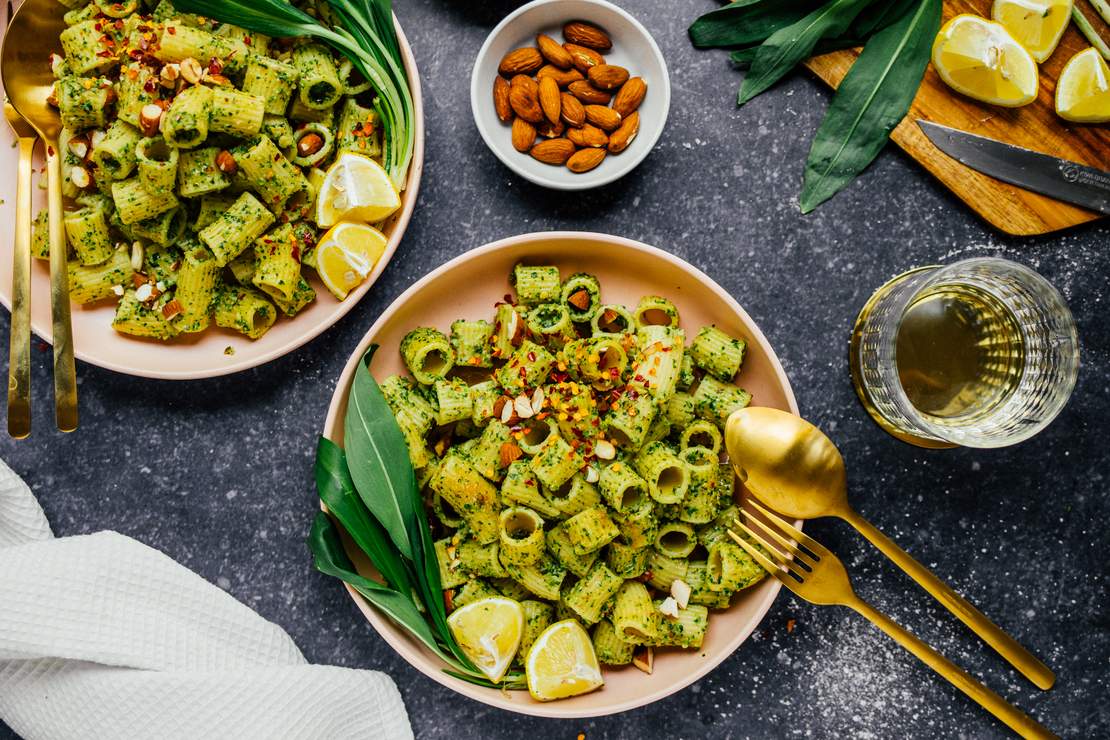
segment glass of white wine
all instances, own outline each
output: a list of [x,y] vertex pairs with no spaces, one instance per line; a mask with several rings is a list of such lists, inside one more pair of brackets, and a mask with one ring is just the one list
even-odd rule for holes
[[1023,265],[997,258],[975,258],[943,266],[921,267],[893,278],[871,297],[858,316],[851,339],[850,362],[854,384],[862,403],[878,424],[897,438],[924,447],[1001,447],[1028,439],[1049,424],[1064,407],[1074,387],[1079,367],[1078,337],[1073,317],[1059,292],[1041,276]]

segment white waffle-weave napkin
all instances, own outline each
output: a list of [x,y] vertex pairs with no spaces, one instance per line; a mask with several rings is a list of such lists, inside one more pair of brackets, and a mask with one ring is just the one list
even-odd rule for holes
[[0,717],[26,739],[205,738],[358,738],[402,740],[413,736],[401,698],[391,678],[377,672],[308,664],[287,634],[217,587],[152,548],[112,531],[55,539],[42,510],[28,486],[0,460]]

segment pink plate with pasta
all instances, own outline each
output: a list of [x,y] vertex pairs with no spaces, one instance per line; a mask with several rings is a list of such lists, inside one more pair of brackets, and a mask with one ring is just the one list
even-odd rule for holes
[[[413,327],[434,327],[446,333],[455,319],[492,319],[495,304],[513,291],[508,278],[517,263],[558,266],[563,280],[576,272],[587,272],[600,280],[601,302],[635,306],[642,296],[664,296],[674,303],[688,337],[699,327],[712,324],[732,336],[747,340],[747,355],[735,381],[752,394],[752,404],[797,412],[797,405],[786,374],[765,336],[741,306],[706,274],[663,250],[620,237],[584,232],[548,232],[516,236],[478,247],[448,262],[413,285],[382,314],[356,348],[338,382],[322,434],[342,446],[347,401],[355,371],[370,345],[380,345],[370,364],[370,371],[378,380],[406,371],[399,350],[401,340]],[[537,716],[567,718],[599,716],[625,711],[657,701],[686,687],[716,667],[743,644],[766,614],[781,586],[774,578],[767,578],[736,594],[727,609],[711,611],[703,644],[697,649],[657,648],[650,676],[631,665],[603,668],[604,686],[592,692],[553,702],[535,701],[527,691],[501,691],[464,682],[443,672],[443,662],[347,587],[362,613],[380,635],[413,666],[432,679],[472,699],[507,710]],[[373,577],[373,569],[347,542],[351,557],[362,574]],[[737,483],[736,496],[742,505],[746,492]]]
[[[330,294],[313,271],[304,271],[318,298],[293,318],[280,317],[268,332],[255,341],[235,331],[212,326],[197,334],[182,334],[167,342],[121,334],[111,327],[116,303],[110,300],[84,305],[72,303],[72,320],[75,354],[80,360],[124,374],[161,379],[180,380],[228,375],[258,366],[292,352],[319,335],[345,316],[368,293],[395,253],[416,206],[424,155],[424,122],[420,82],[412,49],[398,24],[397,33],[415,109],[414,150],[405,189],[400,192],[401,205],[382,228],[387,240],[386,248],[364,281],[340,302]],[[11,174],[0,180],[0,301],[10,310],[12,283],[12,251],[16,189],[15,176],[17,153],[11,129],[4,125],[0,131],[0,170]],[[37,258],[32,267],[32,331],[47,342],[52,341],[48,263]],[[45,190],[35,189],[35,211],[45,206]],[[43,170],[37,161],[35,181]],[[58,4],[58,13],[66,9]]]

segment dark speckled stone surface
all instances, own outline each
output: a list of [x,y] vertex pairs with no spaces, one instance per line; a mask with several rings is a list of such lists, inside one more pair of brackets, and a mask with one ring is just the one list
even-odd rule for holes
[[[238,376],[188,384],[140,380],[80,365],[82,429],[69,437],[52,432],[47,400],[49,352],[35,353],[36,412],[34,437],[21,443],[0,437],[0,454],[35,489],[58,535],[114,529],[156,546],[288,630],[311,661],[386,670],[401,688],[420,738],[586,737],[1004,737],[1004,728],[857,616],[839,608],[817,608],[782,593],[755,636],[708,677],[667,700],[626,715],[594,720],[536,720],[495,710],[457,696],[409,668],[367,625],[337,583],[312,571],[303,541],[316,505],[310,478],[313,450],[336,377],[366,328],[401,291],[430,270],[471,247],[512,234],[558,228],[599,230],[638,239],[674,252],[707,272],[739,299],[777,348],[805,414],[835,438],[850,467],[852,499],[863,513],[1055,668],[1059,681],[1051,692],[1037,691],[842,523],[821,520],[808,530],[844,558],[864,596],[1064,737],[1110,737],[1110,640],[1108,450],[1110,331],[1107,327],[1108,228],[1101,224],[1046,238],[1017,240],[994,233],[898,150],[889,147],[864,177],[808,218],[795,206],[804,158],[829,94],[803,72],[738,111],[733,102],[739,78],[722,52],[696,53],[684,34],[689,21],[715,5],[708,0],[621,0],[654,34],[670,64],[674,94],[669,124],[653,154],[625,180],[585,196],[547,192],[510,175],[486,149],[472,123],[467,93],[471,61],[488,31],[511,4],[403,0],[397,7],[422,71],[428,127],[426,169],[417,213],[395,259],[371,294],[338,325],[295,354]],[[1035,267],[1064,293],[1079,322],[1084,364],[1073,400],[1053,426],[1030,442],[1006,450],[925,452],[887,438],[858,406],[848,379],[846,352],[850,322],[872,289],[908,267],[975,255],[1001,255]]]

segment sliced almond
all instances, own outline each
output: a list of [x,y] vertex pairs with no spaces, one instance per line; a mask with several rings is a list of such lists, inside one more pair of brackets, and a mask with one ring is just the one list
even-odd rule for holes
[[144,259],[144,250],[142,242],[138,241],[134,241],[131,246],[131,250],[130,261],[132,269],[137,272],[142,270]]
[[70,180],[75,186],[81,189],[87,188],[91,183],[91,178],[89,173],[84,167],[76,166],[70,170]]
[[535,413],[527,396],[521,395],[514,400],[514,408],[517,415],[522,419],[526,419],[532,417]]
[[541,385],[540,387],[537,387],[531,398],[530,403],[533,410],[537,413],[542,409],[545,398],[545,393]]
[[599,473],[596,467],[592,466],[586,466],[586,470],[585,477],[586,481],[590,483],[597,483],[599,480]]
[[568,302],[572,305],[581,310],[586,310],[590,305],[591,301],[589,292],[585,289],[581,289],[571,294],[568,298]]
[[179,70],[181,78],[190,84],[195,84],[199,83],[202,77],[204,70],[199,62],[194,57],[187,57],[179,63]]
[[676,601],[673,597],[668,596],[659,604],[658,611],[664,615],[673,618],[677,618],[679,614],[679,609]]
[[675,579],[671,585],[670,593],[679,607],[683,609],[687,608],[692,591],[691,587],[684,581],[680,579]]
[[178,300],[174,299],[165,304],[162,309],[163,317],[167,320],[171,320],[183,312],[183,307]]
[[640,670],[649,675],[653,673],[653,659],[654,655],[652,646],[641,646],[634,651],[632,661],[633,665]]
[[611,460],[615,458],[616,450],[613,444],[607,440],[603,439],[598,439],[594,444],[593,450],[595,455],[600,459],[605,460]]

